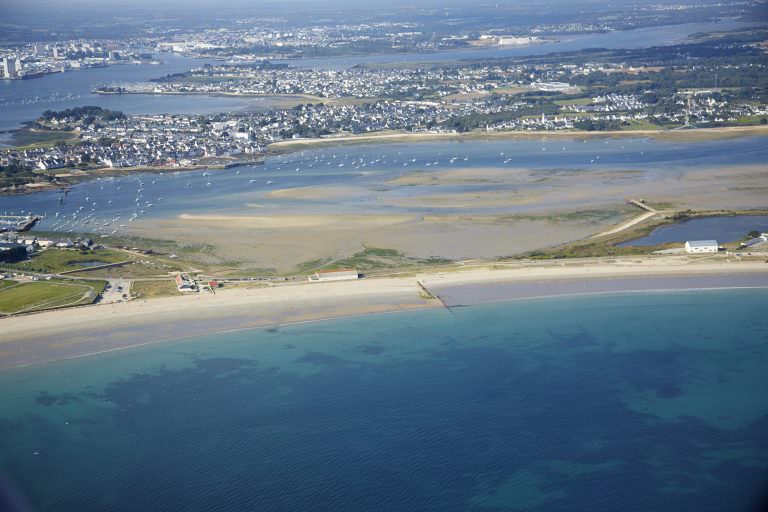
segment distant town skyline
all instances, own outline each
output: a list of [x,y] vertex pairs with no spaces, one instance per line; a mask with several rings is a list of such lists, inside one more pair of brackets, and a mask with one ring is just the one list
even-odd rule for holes
[[[401,8],[410,7],[446,7],[450,8],[463,7],[482,7],[514,5],[528,7],[532,4],[524,0],[503,0],[482,2],[478,3],[466,0],[392,0],[384,4],[377,2],[361,2],[353,0],[221,0],[108,0],[7,0],[0,7],[0,12],[39,6],[57,9],[78,8],[154,8],[160,10],[165,8],[181,6],[185,7],[219,9],[228,8],[249,9],[263,7],[285,8],[298,6],[327,7],[332,8],[343,7],[358,10],[381,10],[397,7]],[[550,5],[596,7],[598,2],[586,0],[550,0],[543,2],[537,2],[537,6]],[[652,4],[651,0],[617,0],[612,4]],[[283,14],[278,11],[267,14]]]

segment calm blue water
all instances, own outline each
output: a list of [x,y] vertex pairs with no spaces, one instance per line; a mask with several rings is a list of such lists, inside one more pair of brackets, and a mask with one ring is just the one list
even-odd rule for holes
[[[22,123],[35,120],[46,110],[60,110],[86,105],[93,105],[129,113],[151,114],[158,113],[196,113],[200,114],[246,110],[262,110],[270,107],[270,99],[196,96],[191,97],[159,95],[99,95],[91,92],[100,86],[118,83],[138,83],[169,74],[183,72],[211,61],[187,58],[171,54],[161,54],[160,58],[162,63],[158,65],[120,65],[54,74],[27,80],[0,80],[0,130],[10,130],[20,127]],[[0,142],[9,142],[9,134],[0,134]]]
[[[561,139],[546,138],[530,140],[478,140],[374,144],[323,148],[268,158],[265,164],[218,171],[171,172],[96,179],[74,186],[62,204],[60,191],[0,197],[0,212],[32,212],[48,216],[36,229],[57,231],[123,233],[137,225],[128,220],[135,214],[138,220],[168,218],[184,213],[213,213],[236,214],[257,211],[261,213],[300,213],[309,207],[307,201],[269,195],[275,190],[313,185],[355,186],[362,191],[360,195],[351,194],[342,201],[335,197],[311,202],[311,211],[329,213],[367,212],[450,213],[449,208],[395,207],[378,200],[382,190],[393,196],[422,196],[432,194],[513,190],[535,194],[552,186],[546,178],[564,173],[574,176],[593,171],[616,172],[624,187],[608,191],[600,198],[607,203],[624,203],[631,185],[684,176],[702,169],[726,165],[761,164],[768,161],[768,145],[764,136],[697,143],[679,143],[642,139]],[[492,183],[456,184],[437,187],[430,184],[394,188],[386,184],[388,180],[417,170],[440,171],[463,168],[509,168],[510,174],[520,178],[507,184]],[[542,208],[536,203],[498,207],[478,207],[473,211],[478,214],[535,213]],[[577,197],[563,200],[553,208],[582,207],[583,201]],[[621,176],[622,170],[633,170],[632,177]]]
[[[768,147],[765,136],[696,143],[667,142],[650,139],[565,139],[545,138],[528,140],[475,140],[376,144],[330,147],[267,158],[266,164],[218,171],[170,172],[97,179],[74,186],[63,204],[59,203],[60,191],[0,197],[0,212],[30,211],[48,216],[38,229],[93,231],[94,227],[110,222],[103,230],[108,233],[116,228],[122,232],[132,226],[128,219],[136,213],[139,219],[168,218],[183,213],[240,213],[253,210],[256,204],[262,213],[306,208],[306,202],[268,195],[276,189],[326,184],[391,189],[386,180],[418,170],[436,171],[465,168],[509,168],[510,173],[520,173],[520,169],[531,169],[541,174],[509,184],[460,184],[437,187],[430,185],[401,187],[388,193],[417,196],[447,192],[478,192],[507,189],[518,191],[551,187],[546,178],[562,172],[611,171],[633,170],[632,178],[622,177],[624,187],[697,173],[700,169],[729,165],[761,165],[768,160]],[[368,211],[391,212],[393,207],[378,203],[373,192],[359,197],[350,196],[342,203],[336,198],[314,202],[313,206],[329,213],[345,212],[363,207]],[[502,208],[485,208],[477,213],[536,212],[542,207],[534,202]],[[628,188],[619,188],[602,198],[607,202],[625,202]],[[556,207],[584,206],[579,197],[562,200]],[[444,213],[440,208],[414,208],[415,212]]]
[[717,240],[721,242],[731,242],[743,238],[751,231],[768,232],[768,216],[745,216],[709,217],[696,218],[677,224],[658,228],[645,237],[623,243],[621,246],[649,246],[674,242],[683,242],[687,240]]
[[617,295],[516,302],[457,309],[454,317],[443,310],[363,317],[205,337],[0,373],[0,467],[41,511],[378,510],[675,511],[752,511],[768,480],[768,326],[768,290],[740,291]]
[[562,35],[557,37],[558,41],[546,44],[518,47],[512,46],[451,50],[429,53],[329,57],[300,59],[287,61],[295,65],[319,68],[340,68],[349,67],[359,64],[384,63],[437,62],[461,60],[531,56],[563,52],[570,52],[593,48],[619,49],[624,48],[642,48],[684,43],[691,34],[705,32],[734,30],[765,25],[761,22],[747,23],[743,22],[725,21],[713,23],[695,23],[650,27],[632,30],[580,35]]

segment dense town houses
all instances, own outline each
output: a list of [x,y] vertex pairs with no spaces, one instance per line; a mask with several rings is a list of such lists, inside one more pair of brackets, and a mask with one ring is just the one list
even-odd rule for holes
[[676,111],[653,113],[637,96],[609,94],[574,103],[565,102],[557,113],[530,115],[531,103],[513,96],[486,95],[430,101],[383,100],[358,104],[307,104],[265,112],[206,115],[120,115],[108,120],[94,116],[64,117],[50,116],[37,122],[47,128],[72,131],[79,136],[80,143],[46,148],[12,149],[0,151],[0,165],[18,165],[38,170],[72,167],[132,167],[143,166],[176,167],[200,164],[213,159],[248,160],[265,151],[269,143],[281,140],[398,131],[413,133],[464,131],[470,129],[495,130],[562,130],[585,127],[585,123],[608,123],[612,126],[635,122],[674,123],[685,126],[705,126],[737,121],[746,117],[768,115],[767,105],[729,102],[699,93],[677,94]]

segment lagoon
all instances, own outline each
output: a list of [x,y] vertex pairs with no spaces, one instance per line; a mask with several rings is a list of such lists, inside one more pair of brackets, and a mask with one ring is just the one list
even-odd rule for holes
[[620,246],[650,246],[675,242],[684,242],[688,240],[716,240],[722,243],[732,242],[746,237],[750,231],[768,232],[768,216],[762,215],[741,215],[737,216],[719,216],[695,218],[676,224],[657,228],[647,236],[620,244]]
[[[763,136],[701,142],[672,142],[643,138],[571,138],[542,137],[537,139],[473,139],[402,143],[372,143],[348,146],[326,147],[267,157],[264,164],[221,170],[130,174],[88,181],[75,185],[64,200],[59,190],[0,197],[0,212],[31,212],[48,217],[36,227],[41,230],[88,231],[109,221],[109,232],[123,224],[127,230],[133,225],[127,219],[136,214],[141,219],[171,218],[184,213],[300,213],[307,210],[340,213],[360,211],[385,214],[394,212],[390,202],[378,201],[383,194],[395,200],[441,193],[483,193],[506,190],[516,190],[532,195],[567,189],[558,180],[565,179],[567,183],[617,185],[599,199],[606,205],[621,204],[631,194],[664,180],[674,185],[689,175],[735,165],[759,165],[768,160],[768,147]],[[365,196],[307,202],[270,195],[276,190],[309,186],[354,186],[369,190]],[[394,187],[388,184],[389,180],[415,172],[448,172],[462,169],[477,171],[477,183]],[[595,202],[589,198],[562,196],[552,205],[533,202],[494,208],[473,207],[475,213],[494,214],[509,212],[540,213],[544,207],[584,208]],[[521,170],[531,170],[531,176],[507,183],[481,180],[486,169],[498,169],[512,177],[521,175]],[[411,207],[398,207],[399,211],[440,214],[449,212],[450,208],[425,206],[423,202]]]

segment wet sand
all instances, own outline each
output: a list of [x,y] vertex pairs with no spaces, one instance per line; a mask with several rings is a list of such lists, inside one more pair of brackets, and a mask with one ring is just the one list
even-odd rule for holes
[[182,215],[178,218],[139,223],[132,227],[132,233],[154,238],[166,238],[194,245],[202,240],[216,248],[210,263],[227,262],[246,271],[253,269],[271,269],[280,273],[292,272],[308,262],[324,262],[346,258],[362,251],[367,247],[393,249],[414,258],[440,257],[458,260],[480,258],[498,258],[586,237],[623,219],[619,212],[595,217],[587,216],[555,223],[549,217],[533,218],[484,215],[423,215],[407,212],[387,214],[326,214],[321,211],[314,214],[230,215]]
[[733,288],[768,288],[768,272],[763,274],[751,275],[729,274],[685,276],[657,276],[601,278],[595,278],[587,280],[571,279],[524,282],[510,282],[494,284],[474,284],[433,286],[432,290],[440,296],[449,306],[453,307],[530,299],[589,294],[628,292],[656,292],[661,293],[670,291]]
[[205,294],[100,305],[0,319],[0,368],[38,364],[63,359],[119,350],[146,344],[219,332],[347,316],[442,307],[437,301],[422,298],[416,283],[420,281],[451,304],[468,304],[561,295],[642,290],[715,288],[732,287],[768,287],[768,264],[762,262],[710,261],[676,257],[672,258],[624,259],[559,263],[522,263],[492,267],[469,267],[455,271],[341,282],[289,284],[263,288],[239,289],[223,289],[215,295]]
[[378,179],[330,185],[324,184],[273,190],[236,212],[211,215],[183,214],[176,217],[136,222],[130,227],[133,234],[194,244],[203,240],[214,248],[203,263],[237,268],[246,272],[256,269],[270,269],[280,273],[292,272],[310,262],[328,262],[347,258],[369,247],[392,249],[414,258],[436,257],[454,259],[505,257],[589,237],[638,215],[636,208],[627,206],[628,198],[642,198],[664,210],[764,209],[768,165],[741,166],[693,169],[540,169],[485,167],[468,167],[439,171],[405,171],[400,175],[387,174]]

